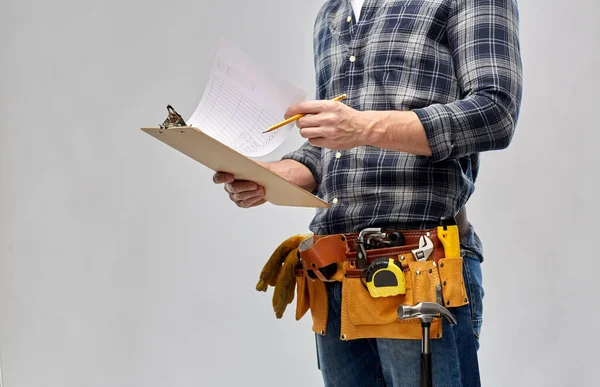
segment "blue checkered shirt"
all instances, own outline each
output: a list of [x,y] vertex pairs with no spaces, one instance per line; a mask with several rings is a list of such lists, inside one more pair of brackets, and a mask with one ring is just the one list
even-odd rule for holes
[[413,110],[422,121],[432,152],[430,157],[421,156],[367,146],[341,151],[314,147],[307,143],[282,158],[296,160],[308,167],[318,183],[316,194],[333,205],[331,209],[318,209],[309,228],[316,234],[355,232],[367,227],[406,229],[435,227],[440,216],[456,215],[472,194],[479,167],[479,152],[507,148],[513,136],[521,102],[522,72],[518,32],[518,13],[516,0],[366,0],[357,23],[349,0],[328,0],[318,13],[314,31],[314,44],[317,91],[317,99],[328,99],[347,93],[346,105],[358,110]]

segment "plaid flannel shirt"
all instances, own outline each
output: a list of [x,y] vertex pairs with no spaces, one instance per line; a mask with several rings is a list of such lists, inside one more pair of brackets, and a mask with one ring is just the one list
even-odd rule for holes
[[357,23],[349,0],[328,0],[318,13],[314,31],[314,48],[318,99],[330,99],[342,93],[347,93],[346,105],[358,110],[413,110],[424,126],[433,155],[428,157],[366,146],[340,151],[314,147],[307,142],[299,149],[284,156],[308,166],[318,184],[317,195],[333,205],[331,209],[318,209],[309,228],[316,234],[355,232],[367,227],[380,227],[400,229],[428,228],[436,226],[440,216],[456,215],[472,194],[479,167],[479,153],[506,148],[513,136],[521,102],[522,72],[518,31],[518,13],[516,0],[366,0]]

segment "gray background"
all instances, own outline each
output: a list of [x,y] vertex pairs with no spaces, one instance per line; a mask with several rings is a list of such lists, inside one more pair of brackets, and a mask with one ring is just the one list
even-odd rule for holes
[[[295,323],[291,309],[280,322],[272,315],[270,295],[253,290],[264,261],[280,241],[293,234],[305,232],[314,210],[266,206],[244,211],[229,202],[221,187],[211,185],[212,172],[139,131],[139,127],[163,122],[167,102],[189,117],[201,97],[218,38],[226,38],[253,54],[261,64],[314,95],[311,36],[314,17],[323,0],[295,1],[65,1],[2,0],[0,16],[1,65],[0,158],[0,357],[4,387],[173,386],[320,386],[309,318]],[[508,150],[482,155],[482,173],[468,211],[486,246],[484,322],[480,357],[484,386],[592,386],[597,362],[598,282],[597,226],[599,221],[597,104],[599,56],[598,1],[520,1],[525,88],[522,112],[515,139]],[[296,134],[270,159],[302,144]]]

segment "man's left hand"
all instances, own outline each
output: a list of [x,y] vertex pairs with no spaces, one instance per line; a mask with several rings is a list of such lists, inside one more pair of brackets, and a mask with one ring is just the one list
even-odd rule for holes
[[313,146],[338,150],[347,150],[367,143],[366,139],[369,132],[368,127],[369,122],[365,118],[362,113],[340,102],[324,100],[320,101],[307,101],[299,103],[289,108],[285,115],[286,119],[297,114],[308,114],[297,121],[297,125],[300,129],[301,136],[307,139]]

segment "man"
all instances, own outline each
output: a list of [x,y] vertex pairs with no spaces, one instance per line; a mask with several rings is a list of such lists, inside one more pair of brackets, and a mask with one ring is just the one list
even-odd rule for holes
[[[512,139],[520,108],[522,80],[516,0],[364,0],[328,0],[317,16],[314,33],[315,62],[317,79],[317,101],[305,101],[289,108],[286,118],[298,113],[308,113],[297,122],[301,135],[308,140],[300,149],[287,155],[280,161],[267,164],[271,170],[331,203],[332,208],[317,210],[310,227],[311,231],[321,235],[354,232],[370,227],[402,230],[433,228],[441,216],[456,216],[472,194],[479,169],[479,153],[506,148]],[[418,386],[420,344],[418,340],[363,339],[344,342],[339,339],[340,282],[327,282],[330,312],[326,327],[331,334],[316,336],[320,366],[326,386]],[[450,309],[459,322],[456,326],[445,325],[443,338],[432,341],[434,386],[480,386],[477,355],[482,317],[481,262],[483,258],[481,242],[470,224],[461,240],[463,270],[470,304]],[[215,183],[224,183],[231,200],[242,208],[264,204],[264,189],[251,182],[236,181],[232,175],[216,173]],[[327,101],[343,93],[348,95],[344,102]]]

